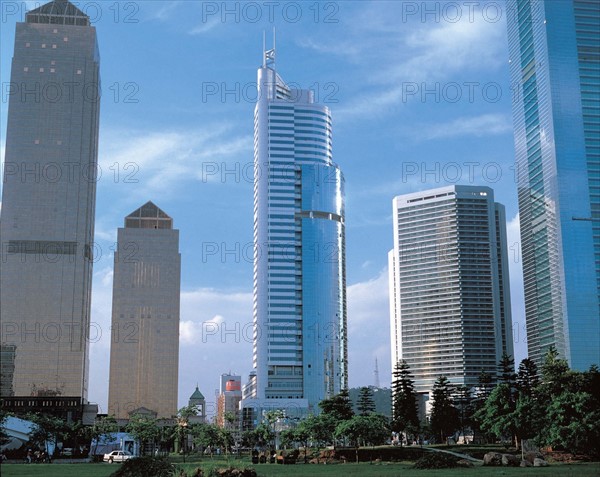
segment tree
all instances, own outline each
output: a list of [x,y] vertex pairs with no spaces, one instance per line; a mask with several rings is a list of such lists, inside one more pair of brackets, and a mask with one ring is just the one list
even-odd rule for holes
[[338,394],[330,398],[321,401],[319,404],[323,414],[329,415],[335,418],[338,422],[351,419],[354,415],[351,404],[348,390],[344,389]]
[[540,383],[535,362],[529,358],[525,358],[520,362],[516,379],[516,389],[517,395],[514,410],[513,422],[516,436],[520,441],[520,446],[523,452],[523,440],[533,438],[539,433],[543,419],[539,402],[535,397],[536,391]]
[[307,455],[307,450],[311,437],[312,427],[309,423],[317,417],[309,415],[306,419],[301,420],[295,428],[286,430],[281,433],[281,439],[284,446],[292,445],[294,443],[298,443],[304,447],[304,461],[306,464],[308,460]]
[[494,386],[493,383],[492,376],[484,370],[482,369],[479,375],[478,380],[477,392],[474,398],[475,407],[478,408],[482,407],[484,402],[489,396]]
[[[498,372],[498,379],[499,385],[504,385],[501,391],[496,394],[494,402],[490,404],[490,409],[494,409],[495,416],[488,415],[486,422],[489,430],[499,438],[509,433],[517,448],[519,447],[519,440],[517,434],[517,425],[515,421],[515,414],[517,399],[516,374],[514,371],[514,359],[504,352],[497,366]],[[494,404],[499,407],[494,408]],[[495,428],[495,431],[490,430]]]
[[344,421],[350,420],[354,415],[350,399],[348,390],[344,389],[338,394],[330,398],[320,401],[319,406],[322,411],[323,420],[322,422],[327,425],[327,430],[331,432],[330,436],[327,440],[333,443],[334,447],[336,442],[336,437],[335,430],[338,424]]
[[9,442],[10,442],[11,438],[10,437],[6,431],[6,419],[11,415],[4,410],[0,410],[0,446],[3,446]]
[[575,453],[588,453],[594,455],[599,455],[600,429],[600,410],[597,405],[597,399],[587,392],[566,390],[553,400],[547,411],[547,424],[541,436],[547,445],[564,448]]
[[373,392],[370,387],[361,387],[360,389],[357,407],[359,411],[360,415],[364,416],[369,414],[375,412],[375,406]]
[[[478,410],[475,416],[482,430],[489,432],[500,439],[507,436],[514,437],[516,434],[515,411],[516,407],[513,397],[513,392],[508,383],[501,383],[493,390],[482,408]],[[518,447],[518,440],[516,444]]]
[[183,456],[183,462],[186,463],[186,455],[188,438],[190,431],[190,418],[197,415],[198,411],[196,405],[188,405],[179,409],[176,419],[176,424],[174,427],[173,437],[177,440],[181,452]]
[[[472,400],[472,404],[473,414],[476,414],[481,409],[482,409],[492,390],[494,388],[492,376],[484,370],[482,369],[478,377],[478,384]],[[487,433],[480,428],[478,419],[472,419],[473,432],[480,432],[486,434],[486,440],[488,441],[493,438],[491,434]]]
[[445,376],[439,376],[433,386],[432,394],[433,402],[430,421],[433,434],[440,437],[440,442],[444,442],[446,436],[450,435],[458,428],[459,422],[457,409],[454,407],[452,397],[453,391],[453,387]]
[[537,367],[534,361],[528,358],[524,358],[519,365],[516,381],[517,390],[520,396],[525,396],[532,397],[540,382],[537,371]]
[[127,432],[140,442],[141,455],[145,455],[147,445],[150,444],[153,449],[161,434],[161,431],[157,423],[157,419],[152,418],[148,416],[140,414],[135,414],[130,417],[129,422],[126,427]]
[[[417,434],[419,429],[419,424],[416,393],[414,385],[414,381],[408,363],[404,360],[400,360],[396,365],[393,374],[394,381],[392,383],[392,430],[401,434],[406,433]],[[402,436],[400,441],[402,444]]]
[[546,400],[546,404],[549,404],[553,397],[557,396],[570,387],[572,383],[570,381],[573,376],[570,371],[567,361],[558,357],[558,353],[553,346],[547,352],[542,368],[542,382],[540,385],[541,398]]
[[194,442],[197,446],[202,448],[203,451],[208,448],[212,459],[213,455],[214,449],[222,444],[223,438],[220,428],[213,424],[201,423],[191,425],[191,430]]
[[219,445],[223,447],[225,451],[227,457],[231,449],[234,444],[234,440],[232,432],[230,429],[222,428],[219,427]]
[[318,446],[334,443],[334,438],[335,431],[338,421],[333,416],[323,413],[317,416],[309,416],[300,422],[301,426],[308,432],[312,441],[316,442]]
[[559,357],[555,349],[551,348],[548,352],[542,367],[542,379],[536,390],[536,396],[543,411],[542,415],[543,425],[537,437],[538,444],[565,448],[571,451],[584,453],[594,456],[600,455],[600,399],[597,394],[600,387],[600,376],[597,367],[593,366],[585,373],[570,371],[567,362]]
[[457,386],[454,401],[458,411],[459,428],[464,440],[466,438],[465,429],[468,427],[472,427],[473,423],[473,415],[474,411],[473,406],[473,398],[470,389],[466,386]]
[[389,428],[386,417],[380,414],[373,413],[365,416],[360,415],[352,417],[351,419],[340,422],[336,428],[335,433],[336,438],[348,438],[351,444],[354,445],[356,454],[356,461],[358,464],[358,450],[361,445],[376,445],[383,444],[387,439],[389,435]]
[[498,382],[507,384],[513,389],[516,385],[516,375],[514,369],[514,359],[504,352],[497,366],[498,372]]
[[234,426],[233,427],[234,422],[238,419],[235,412],[228,411],[223,414],[223,418],[224,424],[225,429],[229,429],[231,430]]
[[34,423],[34,429],[30,436],[30,442],[40,448],[44,448],[46,452],[50,455],[48,447],[49,442],[57,443],[60,438],[64,436],[68,429],[67,423],[61,419],[50,415],[33,413],[34,414],[27,414],[25,418]]
[[257,426],[254,430],[246,431],[242,434],[242,443],[247,446],[252,448],[257,447],[264,448],[268,445],[270,445],[275,438],[275,434],[271,427],[267,422],[263,421]]
[[94,423],[89,429],[89,436],[91,440],[95,440],[95,444],[93,454],[96,455],[99,444],[106,444],[114,439],[114,434],[119,430],[117,422],[114,416],[110,415],[97,418]]

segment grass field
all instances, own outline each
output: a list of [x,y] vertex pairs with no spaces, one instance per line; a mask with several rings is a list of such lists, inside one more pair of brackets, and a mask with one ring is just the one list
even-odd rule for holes
[[[591,463],[567,465],[555,465],[545,468],[489,468],[477,467],[466,469],[422,470],[411,469],[413,463],[375,464],[362,463],[358,464],[347,464],[333,465],[306,465],[302,464],[286,466],[271,464],[255,465],[259,477],[396,477],[520,477],[598,477],[600,473],[600,463]],[[107,477],[117,469],[118,464],[33,464],[29,465],[21,464],[5,464],[1,466],[1,477]],[[212,462],[205,461],[201,463],[180,464],[185,470],[190,471],[199,466],[215,465],[226,466],[226,461]]]

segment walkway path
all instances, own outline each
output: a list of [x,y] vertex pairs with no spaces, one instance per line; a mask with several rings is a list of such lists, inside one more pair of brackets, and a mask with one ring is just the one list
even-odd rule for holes
[[429,451],[438,452],[440,452],[452,455],[462,459],[470,460],[469,461],[481,464],[483,463],[483,460],[478,459],[473,457],[466,454],[457,453],[452,451],[442,449],[435,447],[430,447],[426,446],[422,448]]

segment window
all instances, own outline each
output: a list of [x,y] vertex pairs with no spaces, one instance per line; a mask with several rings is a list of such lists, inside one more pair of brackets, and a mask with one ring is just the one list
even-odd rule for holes
[[77,75],[81,75],[82,74],[82,70],[78,69],[80,70],[77,70]]
[[42,48],[46,48],[46,44],[44,44],[46,43],[42,44]]
[[29,68],[28,67],[24,67],[24,72],[28,72],[29,70]]
[[25,47],[29,48],[30,46],[30,42],[26,42]]
[[50,72],[53,73],[55,73],[55,68],[50,68]]
[[64,42],[68,42],[68,37],[64,37],[63,40]]
[[56,49],[57,47],[56,43],[55,45],[54,43],[52,46],[53,49]]
[[39,72],[43,73],[44,72],[44,68],[39,68]]

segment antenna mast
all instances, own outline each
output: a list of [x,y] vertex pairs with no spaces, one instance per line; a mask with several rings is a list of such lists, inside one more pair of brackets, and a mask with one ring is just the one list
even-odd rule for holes
[[273,47],[267,51],[266,46],[266,34],[263,30],[263,68],[269,67],[274,67],[275,61],[276,52],[275,48],[276,40],[275,26],[273,29]]
[[378,361],[376,357],[375,359],[375,367],[374,374],[375,386],[376,388],[380,388],[380,383],[378,365]]

